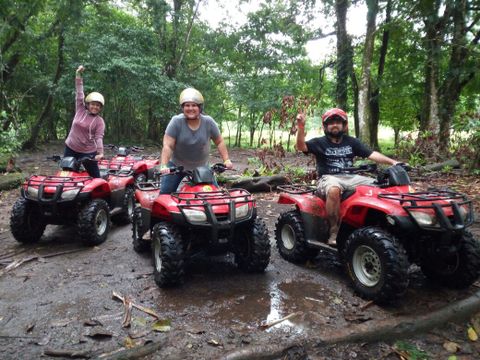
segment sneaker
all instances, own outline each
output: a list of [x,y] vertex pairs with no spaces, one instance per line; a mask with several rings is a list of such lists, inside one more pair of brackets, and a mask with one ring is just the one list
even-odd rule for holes
[[144,240],[148,241],[152,240],[151,237],[151,233],[152,232],[148,231],[142,236],[142,240]]
[[334,246],[336,245],[336,241],[338,233],[336,232],[332,232],[330,235],[330,236],[327,242],[328,244],[329,245]]

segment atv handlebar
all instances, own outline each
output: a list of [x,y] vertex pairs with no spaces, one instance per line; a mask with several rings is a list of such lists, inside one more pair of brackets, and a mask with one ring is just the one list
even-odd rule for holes
[[[379,169],[376,163],[372,163],[374,164],[363,164],[358,166],[352,167],[343,168],[342,171],[344,173],[354,174],[355,173],[364,172],[377,173]],[[412,167],[407,164],[403,163],[398,163],[394,165],[391,166],[398,166],[402,167],[405,171],[411,171]]]
[[[186,176],[190,176],[193,174],[193,170],[185,170],[183,166],[176,166],[174,167],[169,167],[170,172],[168,173],[162,174],[159,170],[155,170],[154,175],[154,177],[160,177],[167,176],[175,174],[183,174]],[[224,172],[227,170],[232,170],[233,172],[233,169],[229,169],[222,163],[216,163],[210,166],[210,167],[212,171],[219,174]]]

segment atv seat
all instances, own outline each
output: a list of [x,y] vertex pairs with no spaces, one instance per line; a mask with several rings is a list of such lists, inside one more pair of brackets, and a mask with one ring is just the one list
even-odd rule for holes
[[103,179],[108,180],[109,174],[108,169],[100,169],[100,177]]
[[348,190],[343,192],[341,195],[341,201],[343,201],[350,197],[351,196],[355,193],[356,189],[351,189],[353,190]]

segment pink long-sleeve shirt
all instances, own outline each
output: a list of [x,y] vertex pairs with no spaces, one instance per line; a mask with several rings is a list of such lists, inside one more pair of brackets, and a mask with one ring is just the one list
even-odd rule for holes
[[98,115],[93,115],[89,113],[85,106],[84,100],[83,83],[82,78],[76,78],[76,111],[69,134],[65,142],[66,145],[73,150],[80,153],[91,153],[95,152],[99,153],[103,153],[103,140],[105,125],[103,118]]

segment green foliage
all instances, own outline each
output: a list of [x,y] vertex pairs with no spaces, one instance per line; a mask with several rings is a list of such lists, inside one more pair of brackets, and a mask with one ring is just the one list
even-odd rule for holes
[[474,173],[480,168],[480,156],[478,150],[480,147],[480,113],[476,113],[468,112],[460,115],[460,120],[454,123],[451,146],[452,151],[454,152],[461,163],[469,170]]
[[416,346],[410,343],[403,341],[397,341],[394,346],[399,351],[407,353],[409,359],[414,360],[427,360],[431,358],[431,356],[426,352],[420,349]]

